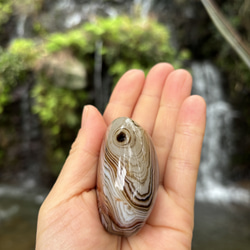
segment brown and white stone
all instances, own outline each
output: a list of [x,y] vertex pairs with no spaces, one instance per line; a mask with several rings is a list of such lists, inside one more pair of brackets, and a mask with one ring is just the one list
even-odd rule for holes
[[154,147],[150,137],[143,129],[130,118],[120,117],[112,122],[108,128],[101,149],[97,175],[97,191],[98,207],[101,221],[105,229],[110,233],[122,236],[129,236],[136,233],[142,228],[151,212],[156,196],[158,185],[158,162]]

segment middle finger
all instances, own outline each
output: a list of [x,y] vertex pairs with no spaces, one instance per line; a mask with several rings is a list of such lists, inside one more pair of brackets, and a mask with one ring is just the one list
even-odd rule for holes
[[160,102],[162,91],[165,81],[169,74],[173,71],[173,67],[167,63],[159,63],[152,68],[148,74],[146,80],[144,87],[140,96],[136,104],[132,117],[135,121],[139,124],[151,135],[152,133]]
[[185,99],[190,95],[192,86],[192,78],[190,74],[185,70],[179,69],[171,73],[167,79],[162,93],[160,104],[152,136],[158,157],[160,173],[160,182],[162,182],[164,174],[164,171],[169,153],[172,146],[175,130],[176,122],[180,107]]

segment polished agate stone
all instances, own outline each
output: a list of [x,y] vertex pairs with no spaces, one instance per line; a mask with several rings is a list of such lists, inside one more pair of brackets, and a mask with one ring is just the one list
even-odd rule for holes
[[138,232],[144,225],[152,210],[156,196],[158,185],[158,162],[154,147],[150,137],[143,129],[130,118],[122,117],[113,121],[107,130],[101,149],[97,174],[97,196],[99,213],[101,221],[104,227],[109,233],[124,236],[130,236]]

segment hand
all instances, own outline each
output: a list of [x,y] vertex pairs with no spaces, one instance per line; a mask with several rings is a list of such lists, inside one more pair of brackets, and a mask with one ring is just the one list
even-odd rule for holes
[[[131,70],[124,74],[115,88],[103,116],[92,106],[86,106],[83,112],[81,128],[73,145],[69,155],[54,186],[41,207],[38,220],[36,250],[47,249],[70,249],[74,250],[81,249],[124,249],[179,249],[191,249],[194,214],[194,203],[197,175],[205,126],[206,106],[204,100],[198,96],[190,96],[192,83],[192,78],[186,70],[174,70],[170,64],[161,63],[154,66],[145,78],[143,72],[139,70]],[[160,183],[154,208],[144,227],[135,235],[128,238],[124,238],[107,233],[100,222],[97,205],[96,192],[96,173],[100,147],[107,126],[116,118],[123,116],[131,117],[151,135],[158,156],[160,177]]]

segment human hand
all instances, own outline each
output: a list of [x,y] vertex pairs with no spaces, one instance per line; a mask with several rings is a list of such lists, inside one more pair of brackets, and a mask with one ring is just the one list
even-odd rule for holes
[[[192,234],[193,230],[195,189],[205,125],[206,107],[204,100],[198,96],[190,96],[192,83],[192,78],[186,70],[174,70],[170,64],[161,63],[154,66],[145,78],[143,72],[139,70],[131,70],[124,74],[115,88],[103,116],[92,106],[85,106],[83,114],[81,127],[69,155],[55,184],[40,209],[38,218],[36,250],[61,249],[70,249],[74,250],[81,249],[144,249],[191,249]],[[96,176],[99,152],[104,134],[108,125],[116,118],[123,116],[130,117],[143,127],[151,136],[158,156],[160,183],[155,204],[151,214],[143,228],[135,235],[127,238],[109,234],[104,229],[100,221],[97,205],[96,190]]]

